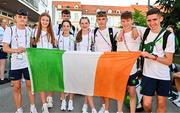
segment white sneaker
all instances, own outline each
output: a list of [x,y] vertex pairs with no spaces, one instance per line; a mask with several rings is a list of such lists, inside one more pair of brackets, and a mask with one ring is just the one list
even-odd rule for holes
[[142,106],[141,103],[139,103],[136,108],[138,109],[143,107]]
[[180,107],[180,102],[176,102],[178,103],[175,103],[177,107]]
[[172,101],[175,103],[180,102],[180,98],[178,97],[178,98]]
[[99,111],[97,112],[100,113],[104,113],[105,111],[104,107],[101,107]]
[[47,105],[47,103],[45,103],[44,105],[43,103],[42,109],[42,113],[49,113]]
[[30,108],[30,113],[38,113],[36,107],[34,106]]
[[109,111],[104,111],[104,113],[109,113]]
[[23,113],[23,109],[21,108],[17,109],[18,110],[14,113]]
[[94,109],[96,108],[92,109],[92,113],[97,113],[96,109]]
[[61,111],[65,111],[66,109],[66,100],[62,100],[61,107]]
[[89,113],[87,112],[88,108],[87,104],[84,104],[82,108],[82,113]]
[[47,99],[47,104],[48,108],[52,108],[53,106],[53,100],[51,96],[48,96]]
[[74,109],[73,106],[73,101],[71,100],[69,100],[68,105],[68,111],[72,111]]

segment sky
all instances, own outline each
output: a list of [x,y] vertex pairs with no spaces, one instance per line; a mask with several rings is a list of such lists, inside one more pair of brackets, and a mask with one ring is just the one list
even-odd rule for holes
[[[74,2],[79,1],[81,1],[82,4],[86,4],[97,5],[105,5],[120,6],[128,6],[133,4],[133,5],[137,3],[137,1],[139,5],[147,5],[148,4],[148,0],[58,0],[61,1],[76,1]],[[150,0],[150,4],[152,5],[158,0]]]

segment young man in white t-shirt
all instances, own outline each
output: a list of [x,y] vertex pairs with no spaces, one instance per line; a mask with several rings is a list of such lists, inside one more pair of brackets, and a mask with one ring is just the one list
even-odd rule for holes
[[[138,36],[134,36],[132,32],[133,28],[134,28],[133,23],[133,17],[131,12],[127,11],[126,11],[121,14],[121,20],[122,30],[118,33],[117,38],[117,51],[125,51],[134,52],[139,51],[139,49],[141,41],[140,35]],[[131,113],[135,113],[136,111],[136,86],[138,83],[138,74],[136,73],[138,70],[137,64],[135,63],[131,71],[128,82],[127,83],[127,89],[129,93],[130,97],[130,111]],[[122,101],[118,101],[118,112],[116,113],[121,113],[122,111],[122,107],[123,103]]]
[[[98,23],[98,28],[95,34],[95,36],[93,36],[94,40],[93,39],[94,44],[94,48],[95,50],[93,51],[101,52],[105,52],[110,51],[108,52],[112,51],[112,47],[111,40],[109,34],[109,28],[107,26],[107,21],[108,21],[106,12],[104,11],[99,11],[98,13],[97,11],[96,19],[97,25]],[[103,97],[102,98],[102,106],[99,112],[100,113],[109,113],[109,98]],[[117,30],[113,28],[112,29],[113,33],[113,37],[115,40],[115,35],[117,34]]]
[[31,91],[31,85],[29,73],[28,68],[25,51],[26,49],[26,48],[30,47],[30,44],[31,32],[25,25],[27,21],[28,17],[27,18],[28,13],[25,9],[21,9],[21,8],[17,10],[15,15],[14,18],[16,25],[11,27],[8,27],[5,31],[3,39],[3,51],[7,53],[11,54],[11,69],[9,74],[12,81],[13,87],[13,94],[17,111],[15,112],[18,113],[23,113],[22,104],[21,84],[22,74],[23,76],[23,77],[26,81],[26,85],[29,97],[30,103],[30,112],[33,113],[37,113],[36,106],[35,108],[34,96]]
[[[161,23],[163,20],[160,10],[156,8],[151,8],[147,13],[147,24],[150,29],[150,31],[144,43],[147,46],[148,43],[154,41],[157,36],[159,40],[156,42],[151,53],[150,49],[143,48],[147,50],[141,53],[145,57],[143,69],[143,74],[141,86],[141,92],[144,96],[143,97],[143,105],[145,112],[149,112],[148,113],[152,112],[152,98],[155,94],[156,95],[157,101],[156,112],[158,113],[162,113],[166,112],[166,104],[167,96],[169,95],[170,85],[171,85],[170,78],[170,73],[169,66],[172,62],[173,58],[173,54],[175,51],[175,37],[173,33],[171,33],[168,37],[166,47],[164,51],[163,48],[163,34],[166,32],[163,32],[161,27]],[[157,35],[160,34],[159,36]]]

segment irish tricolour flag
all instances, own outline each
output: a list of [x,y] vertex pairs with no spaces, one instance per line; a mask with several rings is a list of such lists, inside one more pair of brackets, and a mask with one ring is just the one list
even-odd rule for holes
[[34,92],[38,92],[43,91],[50,92],[48,91],[58,92],[63,91],[63,92],[79,94],[93,96],[100,96],[107,97],[119,100],[122,100],[124,97],[127,83],[129,75],[134,64],[136,60],[140,54],[139,52],[79,52],[65,51],[44,49],[32,48],[27,49],[27,53],[29,64],[29,69]]

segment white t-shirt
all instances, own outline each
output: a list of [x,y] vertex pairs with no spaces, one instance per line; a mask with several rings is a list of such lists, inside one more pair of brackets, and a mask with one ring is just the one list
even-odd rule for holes
[[[10,27],[6,28],[3,39],[3,42],[8,44],[11,45],[11,48],[16,49],[19,47],[29,48],[30,46],[30,41],[31,33],[30,29],[27,28],[27,27],[24,29],[17,29],[17,27],[16,26],[12,26],[10,29]],[[24,53],[19,53],[21,54],[16,53],[12,53],[11,62],[11,70],[16,70],[20,69],[27,68],[27,64],[25,51]],[[11,30],[12,27],[12,32]]]
[[93,36],[93,34],[90,30],[89,33],[85,35],[82,35],[82,41],[78,43],[77,44],[77,51],[92,51],[90,50],[91,48],[91,44]]
[[[170,70],[168,66],[163,64],[156,61],[150,60],[152,59],[147,59],[145,58],[143,70],[143,75],[151,78],[165,80],[170,80]],[[163,33],[158,37],[161,38],[157,43],[156,41],[156,43],[153,50],[153,54],[158,55],[158,57],[164,57],[165,53],[165,52],[174,53],[175,51],[175,37],[173,33],[170,34],[168,38],[167,43],[165,50],[163,50],[163,34],[165,33]],[[154,40],[158,34],[159,33],[154,33],[150,31],[148,36],[146,40],[145,39],[145,44],[149,43],[150,42],[154,41]]]
[[0,44],[2,47],[2,43],[4,32],[5,32],[4,27],[3,29],[0,25]]
[[[53,44],[52,46],[51,42],[48,41],[47,32],[43,31],[41,31],[40,39],[39,40],[37,44],[37,48],[43,48],[52,49],[53,48]],[[37,32],[36,33],[37,35]]]
[[[140,35],[135,41],[132,37],[132,31],[124,33],[124,37],[125,39],[123,41],[119,42],[117,42],[117,51],[139,51],[140,43],[141,45],[141,40]],[[137,64],[135,63],[131,71],[130,75],[135,74],[137,71]],[[117,38],[119,34],[118,32],[117,36]]]
[[73,35],[69,35],[68,37],[65,37],[61,34],[59,38],[58,39],[58,47],[60,50],[73,51],[74,51],[75,43],[74,44],[75,41],[75,37],[74,39]]
[[[109,33],[108,26],[106,29],[102,30],[98,29],[95,36],[95,51],[100,52],[111,51],[112,46],[111,43]],[[118,31],[117,29],[113,28],[113,35],[115,36]],[[94,29],[93,32],[94,34]]]

